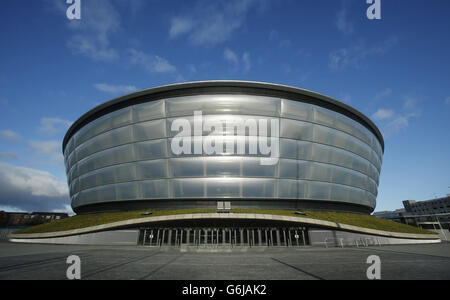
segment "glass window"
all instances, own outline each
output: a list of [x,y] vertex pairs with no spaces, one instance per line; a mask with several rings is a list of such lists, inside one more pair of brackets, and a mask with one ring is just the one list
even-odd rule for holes
[[285,139],[280,139],[280,157],[287,158],[296,158],[297,156],[298,147],[296,142],[295,140]]
[[116,198],[115,184],[111,185],[97,187],[83,191],[80,196],[80,201],[84,204],[90,204],[102,202],[114,201]]
[[99,133],[107,130],[109,128],[106,126],[102,126],[102,124],[106,124],[107,122],[108,116],[103,116],[85,125],[76,133],[75,146],[77,147]]
[[298,181],[294,180],[288,180],[282,179],[284,180],[278,180],[277,191],[278,189],[278,197],[281,198],[286,198],[290,199],[303,198],[303,195],[299,195],[298,185]]
[[367,182],[367,176],[361,174],[357,172],[351,171],[350,170],[351,178],[351,184],[352,186],[367,190],[369,189]]
[[280,157],[287,158],[297,158],[303,160],[311,160],[313,151],[312,149],[313,143],[305,141],[300,141],[285,139],[280,139]]
[[364,173],[370,176],[371,176],[370,165],[372,164],[366,160],[354,154],[351,154],[353,158],[352,163],[350,166],[354,169]]
[[140,179],[155,179],[164,178],[168,177],[168,165],[167,160],[154,160],[150,161],[146,161],[138,162],[137,165],[137,169],[138,175]]
[[[355,121],[343,115],[336,113],[335,120],[335,128],[356,136],[355,133],[356,130],[354,125]],[[369,140],[366,137],[365,141]]]
[[82,189],[87,189],[95,186],[104,185],[120,182],[132,181],[137,179],[136,172],[136,168],[134,163],[130,163],[132,164],[117,165],[110,167],[104,168],[84,175],[80,177],[80,184]]
[[348,201],[349,197],[349,195],[352,189],[349,187],[342,185],[333,184],[332,186],[331,184],[331,194],[333,198],[334,201],[340,201],[344,202]]
[[67,172],[66,171],[67,177],[67,179],[69,183],[75,178],[78,176],[74,176],[74,174],[77,175],[76,173],[78,173],[77,170],[77,165],[74,166],[74,167]]
[[[81,190],[84,190],[97,186],[114,183],[114,170],[111,168],[108,168],[97,171],[99,170],[84,175],[79,177]],[[101,174],[101,176],[98,175]]]
[[79,162],[79,174],[81,175],[96,169],[98,169],[115,164],[123,163],[136,160],[135,158],[132,144],[116,147],[99,152],[86,158]]
[[313,121],[314,119],[313,105],[305,103],[283,99],[282,101],[281,112],[281,116],[283,117],[295,119],[305,121]]
[[166,129],[165,125],[166,121],[164,120],[157,120],[155,121],[151,121],[142,123],[138,123],[134,125],[134,135],[135,141],[140,141],[157,139],[164,138],[166,135]]
[[334,151],[329,152],[330,156],[328,162],[341,166],[348,168],[353,168],[352,163],[353,165],[353,160],[356,159],[363,160],[363,159],[347,151],[335,148],[328,147],[328,149],[333,149]]
[[139,191],[137,182],[126,182],[128,183],[124,183],[116,184],[116,190],[117,198],[115,198],[119,201],[126,200],[131,200],[140,199],[139,195],[138,191]]
[[164,139],[160,139],[162,140],[158,140],[136,143],[135,146],[136,156],[137,160],[141,160],[154,159],[163,158],[167,157],[167,141]]
[[274,198],[275,192],[276,180],[272,179],[243,179],[242,182],[243,190],[243,194],[242,194],[244,198]]
[[173,177],[203,177],[205,173],[205,169],[204,162],[203,158],[174,158],[169,160],[169,166],[171,173]]
[[291,178],[296,179],[298,175],[299,170],[298,169],[297,161],[296,160],[292,160],[282,159],[279,163],[279,177],[282,178]]
[[111,123],[110,128],[117,128],[131,123],[132,121],[131,107],[127,107],[113,112],[108,115]]
[[328,146],[323,145],[314,143],[312,145],[312,160],[320,162],[330,162],[331,160],[331,156],[334,149]]
[[65,156],[70,155],[70,153],[74,150],[75,146],[74,141],[74,136],[72,136],[69,140],[67,144],[66,143]]
[[241,164],[242,158],[238,157],[213,157],[205,159],[206,165],[206,176],[241,176]]
[[311,163],[306,161],[301,161],[291,160],[281,159],[279,165],[279,177],[282,178],[295,178],[304,179],[306,178],[309,171],[309,168]]
[[165,101],[162,100],[158,101],[154,101],[136,105],[133,107],[133,111],[134,117],[135,122],[139,122],[157,119],[164,118],[165,116],[165,109],[164,102]]
[[318,106],[314,106],[314,121],[320,124],[326,125],[331,127],[335,127],[336,117],[337,113],[336,113],[332,111]]
[[252,177],[269,177],[274,178],[276,173],[276,169],[277,165],[261,165],[261,163],[260,159],[256,158],[250,159],[252,158],[245,158],[243,161],[243,176]]
[[224,178],[222,179],[217,178],[217,179],[206,179],[207,193],[207,197],[227,197],[236,198],[240,196],[240,180],[232,179],[228,179]]
[[314,141],[325,144],[343,148],[347,150],[347,142],[349,138],[348,136],[341,135],[340,132],[336,131],[336,130],[319,125],[314,125]]
[[362,190],[358,188],[351,187],[347,187],[350,189],[348,201],[349,201],[353,203],[365,205],[363,203],[364,198],[365,200],[366,198],[366,193]]
[[127,107],[110,113],[99,118],[87,124],[79,130],[76,141],[78,146],[79,145],[91,138],[99,134],[114,128],[120,127],[131,123],[131,108]]
[[307,174],[308,179],[316,180],[321,181],[331,181],[332,174],[331,169],[332,166],[324,164],[318,163],[311,163],[309,170]]
[[281,119],[280,137],[293,139],[300,140],[312,140],[313,134],[313,127],[311,123],[286,119]]
[[127,126],[109,131],[96,137],[91,139],[82,145],[77,149],[78,159],[84,158],[91,154],[116,146],[132,142],[131,137],[132,137],[131,130],[131,126]]
[[79,199],[79,193],[76,194],[71,196],[71,203],[73,207],[77,207],[80,206]]
[[314,125],[314,141],[325,144],[341,148],[350,151],[359,155],[369,160],[370,158],[370,147],[363,142],[358,139],[347,134],[333,129],[324,127],[319,125]]
[[136,163],[130,163],[128,164],[118,165],[114,167],[115,182],[121,182],[137,180],[138,179],[137,174],[136,167]]
[[204,180],[192,179],[176,179],[170,181],[171,189],[175,198],[204,198],[205,194],[204,184]]
[[352,179],[351,170],[338,167],[334,166],[335,167],[331,167],[332,171],[332,177],[331,181],[335,183],[342,184],[351,185],[352,183]]
[[167,111],[169,117],[192,115],[194,111],[201,111],[205,114],[250,114],[270,116],[279,116],[280,112],[280,99],[259,96],[245,95],[198,95],[196,96],[190,96],[168,99],[166,102]]
[[168,181],[166,180],[148,180],[150,181],[145,181],[139,182],[142,193],[142,198],[145,199],[164,199],[169,197],[168,190]]
[[76,151],[73,151],[70,155],[68,159],[68,166],[69,170],[77,161],[77,158]]
[[327,183],[317,182],[310,181],[309,183],[308,181],[307,194],[307,198],[309,199],[326,200],[330,200],[331,184]]
[[72,181],[70,185],[70,195],[73,195],[79,192],[80,190],[79,184],[79,180],[77,179],[76,179]]
[[373,195],[377,196],[378,192],[377,189],[377,185],[375,181],[369,177],[368,176],[368,180],[367,182],[369,187],[368,189]]

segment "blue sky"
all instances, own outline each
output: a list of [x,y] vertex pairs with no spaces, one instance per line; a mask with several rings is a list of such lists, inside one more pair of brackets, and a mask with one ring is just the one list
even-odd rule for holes
[[0,209],[29,211],[46,210],[65,211],[70,209],[61,151],[61,141],[70,124],[93,107],[113,98],[133,91],[176,82],[219,79],[233,79],[272,82],[300,87],[329,95],[356,108],[371,118],[380,128],[385,138],[386,146],[376,211],[400,208],[404,199],[426,200],[450,193],[449,133],[450,129],[450,25],[449,20],[450,2],[445,0],[381,1],[381,20],[370,20],[365,16],[368,5],[365,0],[332,1],[328,0],[303,1],[293,0],[164,1],[156,0],[81,0],[81,20],[67,20],[65,0],[38,0],[32,1],[2,0],[0,8]]

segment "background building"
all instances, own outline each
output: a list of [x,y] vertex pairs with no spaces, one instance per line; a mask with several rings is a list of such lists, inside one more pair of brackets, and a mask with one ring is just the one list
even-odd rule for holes
[[69,217],[67,213],[40,212],[26,213],[8,212],[0,211],[0,227],[13,227],[32,226],[66,218]]
[[403,206],[404,204],[405,211],[411,214],[421,215],[432,214],[441,214],[450,213],[450,196],[446,196],[448,197],[439,198],[423,201],[417,202],[413,200],[407,200],[403,201]]
[[[84,213],[119,210],[150,209],[216,208],[218,200],[229,202],[233,208],[318,209],[371,213],[375,207],[383,150],[383,139],[377,127],[365,116],[349,106],[328,97],[301,89],[265,83],[230,81],[210,81],[171,85],[142,91],[113,100],[91,110],[74,123],[65,136],[63,147],[73,210],[78,213]],[[175,155],[171,150],[171,141],[177,133],[171,130],[172,123],[179,118],[185,118],[192,124],[195,111],[201,111],[204,118],[211,118],[224,123],[237,118],[274,119],[279,120],[279,162],[274,165],[260,165],[260,158],[266,156],[262,153],[251,155],[247,145],[245,155],[228,155],[224,153],[192,155]],[[252,137],[236,135],[236,139],[247,139],[247,144]],[[215,136],[216,141],[224,137]]]
[[442,240],[450,240],[450,196],[448,195],[445,197],[422,201],[407,200],[403,201],[404,208],[393,211],[389,211],[377,212],[373,214],[374,216],[385,219],[430,230],[440,233]]
[[0,241],[7,240],[8,235],[13,232],[27,227],[32,226],[38,225],[50,222],[56,220],[64,219],[70,216],[66,213],[40,212],[28,213],[24,213],[10,212],[0,211]]

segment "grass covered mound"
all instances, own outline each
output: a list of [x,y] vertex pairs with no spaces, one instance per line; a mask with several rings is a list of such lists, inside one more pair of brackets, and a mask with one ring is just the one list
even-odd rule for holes
[[[119,212],[79,215],[28,228],[13,233],[15,234],[23,234],[42,233],[57,232],[78,229],[117,222],[133,219],[181,214],[213,213],[217,210],[199,209],[187,209],[183,210],[171,210],[151,211],[152,215],[144,215],[150,210],[142,211]],[[302,211],[307,215],[297,215],[294,211],[251,209],[232,209],[231,213],[244,213],[267,214],[308,218],[350,225],[366,228],[391,232],[421,234],[435,234],[432,232],[411,226],[382,219],[373,216],[361,214],[319,211]]]
[[[94,214],[77,215],[69,218],[54,221],[14,232],[14,234],[21,234],[42,233],[66,231],[71,230],[95,226],[133,219],[180,214],[205,213],[213,213],[217,211],[213,210],[199,209],[193,210],[178,210],[162,211],[146,210],[123,212],[100,213]],[[148,212],[152,212],[152,215],[143,215]]]

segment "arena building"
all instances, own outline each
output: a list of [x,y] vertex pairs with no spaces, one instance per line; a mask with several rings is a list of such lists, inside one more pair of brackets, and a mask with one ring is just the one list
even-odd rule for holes
[[[76,121],[67,132],[63,142],[63,149],[73,210],[78,214],[136,210],[217,209],[224,212],[230,209],[305,210],[320,210],[371,214],[375,207],[384,146],[383,137],[373,122],[354,108],[324,95],[293,87],[266,83],[235,81],[206,81],[169,85],[145,90],[114,99],[91,110]],[[194,226],[230,226],[230,221],[207,220],[202,222],[197,220]],[[233,220],[233,226],[262,226],[263,221]],[[163,226],[171,226],[170,221]],[[183,224],[185,228],[193,225]]]

